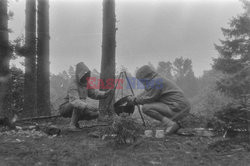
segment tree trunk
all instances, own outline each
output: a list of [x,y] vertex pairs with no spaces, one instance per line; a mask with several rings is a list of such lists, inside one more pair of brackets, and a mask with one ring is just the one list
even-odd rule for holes
[[8,105],[11,103],[5,99],[7,99],[8,89],[9,88],[8,84],[10,76],[9,66],[10,54],[9,38],[8,31],[8,13],[7,6],[8,8],[7,0],[0,0],[0,116],[4,116],[7,117],[11,115],[10,112],[10,108]]
[[50,80],[49,57],[49,42],[50,38],[49,33],[49,0],[38,0],[38,33],[37,54],[37,105],[38,115],[44,115],[42,116],[50,115]]
[[[116,39],[115,41],[116,35],[116,25],[115,4],[115,0],[103,0],[103,23],[102,50],[102,54],[101,69],[101,73],[100,78],[104,80],[105,83],[107,79],[114,79],[115,77],[115,57]],[[112,106],[110,112],[104,112],[107,107],[109,103],[111,98],[109,97],[110,98],[101,101],[99,106],[101,111],[101,115],[108,115],[106,114],[112,115]],[[113,101],[111,104],[113,105]]]
[[26,0],[26,15],[25,36],[25,43],[27,51],[26,50],[25,61],[25,66],[24,85],[24,109],[22,113],[22,117],[30,117],[35,116],[37,115],[36,110],[36,0]]

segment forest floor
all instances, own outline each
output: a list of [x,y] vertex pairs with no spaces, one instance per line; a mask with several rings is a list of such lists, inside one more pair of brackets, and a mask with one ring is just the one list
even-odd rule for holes
[[96,128],[86,128],[79,132],[73,132],[66,129],[67,121],[60,121],[60,119],[55,122],[57,126],[61,128],[63,132],[58,136],[49,136],[43,133],[32,130],[30,131],[12,131],[0,132],[0,166],[31,166],[74,166],[141,166],[198,166],[202,165],[207,166],[250,166],[250,149],[249,138],[235,139],[224,139],[221,137],[184,136],[176,135],[167,136],[165,139],[147,138],[139,139],[138,142],[132,145],[117,145],[111,140],[104,140],[100,138],[94,138],[88,134],[98,129]]

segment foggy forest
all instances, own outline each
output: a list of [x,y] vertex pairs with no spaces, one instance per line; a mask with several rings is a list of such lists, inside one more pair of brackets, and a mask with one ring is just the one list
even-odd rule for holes
[[248,166],[250,161],[250,141],[249,137],[250,119],[250,2],[246,0],[176,0],[92,0],[0,0],[0,165],[75,165],[92,166],[187,165],[230,165]]

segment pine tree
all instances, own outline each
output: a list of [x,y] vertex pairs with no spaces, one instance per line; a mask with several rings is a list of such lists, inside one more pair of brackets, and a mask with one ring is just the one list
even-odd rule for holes
[[[107,79],[114,79],[115,77],[115,61],[116,35],[116,24],[115,5],[115,0],[103,0],[103,21],[102,50],[101,72],[100,78],[104,80],[105,83]],[[109,98],[102,101],[100,101],[100,105],[101,115],[102,113],[104,115],[108,113],[104,111],[109,103],[110,99],[110,96]]]
[[49,33],[49,0],[38,0],[38,21],[37,23],[38,29],[37,54],[37,105],[38,115],[49,115],[50,113],[50,74],[49,63],[50,65],[49,58],[49,42],[50,38]]
[[26,0],[26,15],[25,36],[25,47],[26,51],[24,57],[25,55],[25,71],[24,96],[24,108],[22,114],[23,118],[24,117],[36,116],[36,0]]
[[173,68],[172,63],[168,61],[169,62],[160,61],[158,64],[158,66],[156,71],[160,74],[166,77],[167,77],[167,78],[172,80],[173,78],[172,72]]
[[198,91],[198,83],[193,71],[192,66],[192,61],[189,59],[185,59],[181,57],[182,58],[176,58],[174,62],[173,63],[173,69],[175,72],[175,76],[176,82],[184,92],[187,97],[192,97],[196,95]]
[[8,105],[10,102],[6,100],[7,98],[8,88],[8,84],[10,76],[9,66],[10,54],[9,36],[8,31],[8,4],[7,0],[0,0],[0,116],[10,116],[9,108],[11,108]]
[[[244,9],[245,9],[244,13],[232,19],[229,24],[229,28],[222,28],[222,31],[226,39],[220,41],[220,45],[214,45],[219,54],[218,58],[214,59],[214,63],[213,68],[221,71],[228,76],[224,79],[218,82],[218,88],[223,91],[230,95],[237,98],[241,96],[241,94],[246,93],[250,93],[250,88],[249,86],[250,78],[245,74],[248,69],[250,65],[250,11],[250,2],[242,1],[244,5]],[[243,74],[240,73],[243,72]]]

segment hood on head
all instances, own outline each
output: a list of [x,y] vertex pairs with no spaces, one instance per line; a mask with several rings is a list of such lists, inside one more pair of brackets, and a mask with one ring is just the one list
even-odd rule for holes
[[156,74],[156,73],[150,66],[146,65],[145,65],[141,67],[137,70],[136,74],[136,78],[139,80],[143,79],[148,80],[149,80],[153,79]]
[[77,82],[80,83],[81,83],[81,80],[87,73],[90,77],[90,71],[88,67],[82,62],[81,62],[77,64],[76,67],[76,72],[75,73]]
[[147,89],[150,82],[156,75],[157,74],[152,68],[147,65],[145,65],[143,66],[137,70],[136,74],[136,78],[144,85],[145,89]]

